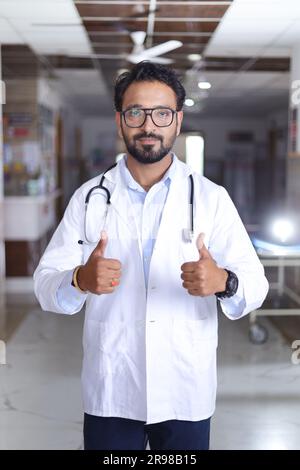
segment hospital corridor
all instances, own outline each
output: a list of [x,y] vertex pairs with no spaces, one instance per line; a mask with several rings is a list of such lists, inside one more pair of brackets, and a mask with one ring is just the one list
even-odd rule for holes
[[0,0],[0,450],[57,450],[142,451],[300,451],[300,1],[296,0]]

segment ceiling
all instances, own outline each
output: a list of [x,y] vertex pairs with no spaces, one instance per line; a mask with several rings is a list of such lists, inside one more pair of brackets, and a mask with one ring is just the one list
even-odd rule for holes
[[0,44],[26,44],[37,54],[43,55],[48,54],[91,54],[91,47],[86,32],[72,0],[0,0]]
[[289,90],[289,82],[290,78],[288,73],[278,72],[263,72],[252,71],[248,72],[205,72],[205,78],[212,84],[211,93],[200,92],[197,86],[197,81],[193,75],[185,79],[185,88],[189,90],[188,97],[195,101],[195,105],[191,108],[186,107],[185,114],[197,115],[205,118],[216,117],[220,118],[237,117],[258,118],[266,116],[273,112],[284,109],[288,110]]
[[[131,66],[126,57],[132,51],[133,45],[130,32],[140,30],[147,32],[145,47],[149,48],[166,41],[176,39],[184,43],[181,47],[163,56],[173,60],[173,66],[183,78],[189,95],[193,94],[201,105],[198,110],[206,103],[206,110],[222,110],[228,108],[224,102],[230,102],[233,108],[240,108],[239,103],[252,108],[256,106],[261,110],[265,108],[266,99],[272,105],[288,100],[290,57],[292,45],[300,40],[300,0],[236,0],[232,1],[212,0],[168,0],[130,1],[114,0],[0,0],[0,43],[4,44],[3,50],[4,62],[4,73],[30,75],[36,67],[40,67],[61,80],[68,92],[73,94],[84,113],[98,114],[102,106],[96,103],[109,96],[108,90],[112,91],[118,71]],[[198,77],[203,74],[213,85],[208,98],[194,88]],[[189,59],[189,54],[201,54],[203,59],[195,61]]]
[[233,4],[227,12],[226,17],[219,26],[206,50],[207,55],[232,56],[267,57],[290,57],[291,49],[294,45],[300,42],[300,0],[234,0]]
[[188,58],[189,53],[202,53],[219,24],[223,16],[232,2],[228,1],[164,1],[160,0],[140,1],[127,1],[110,0],[90,1],[74,0],[77,9],[90,40],[95,53],[100,60],[115,61],[115,65],[120,67],[128,64],[125,57],[133,49],[133,43],[130,36],[130,32],[143,30],[147,33],[146,42],[147,48],[172,39],[181,41],[183,45],[168,56],[176,61],[176,67],[188,68],[191,64]]
[[[219,48],[218,44],[209,52],[210,45],[233,10],[233,20],[240,15],[237,11],[245,1],[234,0],[224,1],[219,0],[197,1],[160,0],[140,1],[104,0],[73,0],[87,32],[94,53],[93,58],[100,63],[109,84],[113,83],[116,70],[131,66],[125,58],[133,50],[133,43],[130,36],[131,31],[143,30],[147,33],[146,44],[147,48],[169,40],[179,40],[183,43],[181,47],[163,56],[174,60],[173,67],[182,75],[194,65],[189,54],[198,54],[202,55],[201,67],[208,71],[213,70],[239,70],[247,65],[249,70],[274,71],[289,71],[289,55],[277,57],[264,55],[264,61],[258,56],[250,65],[249,60],[252,56],[237,54],[228,55],[224,57],[219,54]],[[234,35],[234,42],[238,36]],[[219,42],[223,43],[222,36]]]

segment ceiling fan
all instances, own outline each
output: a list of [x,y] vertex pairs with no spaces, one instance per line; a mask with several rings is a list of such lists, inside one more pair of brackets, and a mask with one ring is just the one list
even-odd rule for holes
[[170,40],[147,49],[145,48],[144,43],[146,36],[146,32],[142,31],[134,31],[130,32],[130,36],[133,42],[134,46],[132,52],[125,58],[130,62],[136,64],[144,60],[148,60],[154,62],[162,64],[168,64],[173,63],[173,60],[168,58],[158,57],[159,56],[166,53],[178,48],[182,46],[182,42],[175,40]]
[[182,42],[175,40],[170,40],[154,46],[149,48],[145,48],[144,43],[147,33],[143,31],[129,31],[127,30],[133,42],[133,47],[132,51],[128,54],[120,53],[122,54],[93,54],[92,57],[99,59],[114,59],[116,60],[123,59],[134,64],[136,64],[144,60],[162,64],[169,64],[175,62],[171,59],[158,56],[169,52],[182,46]]

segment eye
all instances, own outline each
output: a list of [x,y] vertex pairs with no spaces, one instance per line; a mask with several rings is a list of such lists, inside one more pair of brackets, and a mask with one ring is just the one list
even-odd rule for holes
[[140,109],[136,108],[133,108],[129,110],[128,113],[130,116],[131,117],[139,117],[141,115],[142,111]]
[[166,109],[162,109],[158,110],[158,115],[161,117],[166,117],[170,115],[170,110]]

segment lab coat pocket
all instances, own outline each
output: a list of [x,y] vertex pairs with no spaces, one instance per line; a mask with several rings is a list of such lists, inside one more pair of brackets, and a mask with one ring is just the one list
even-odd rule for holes
[[93,320],[87,320],[85,324],[84,333],[84,352],[85,362],[93,376],[98,375],[98,377],[103,377],[114,374],[118,374],[123,367],[125,343],[126,343],[126,332],[125,323],[122,322],[118,325],[105,322],[101,322]]
[[99,342],[98,346],[99,352],[99,374],[104,377],[121,374],[124,367],[124,353],[126,341],[126,326],[125,322],[114,322],[113,324],[106,322],[99,322],[98,326],[99,330]]
[[212,358],[214,357],[215,345],[214,347],[215,341],[209,338],[206,338],[203,334],[203,328],[206,320],[199,320],[197,321],[173,322],[173,346],[175,365],[180,368],[187,377],[193,375],[195,370],[199,371],[208,369],[211,365]]
[[193,338],[193,346],[195,361],[195,370],[203,372],[213,367],[213,364],[216,359],[216,341],[212,339],[205,339],[201,336],[198,336],[196,332]]
[[120,352],[124,351],[125,338],[126,334],[126,322],[118,322],[114,321],[113,323],[105,322],[99,322],[100,336],[99,349],[105,354],[112,356],[112,357]]

